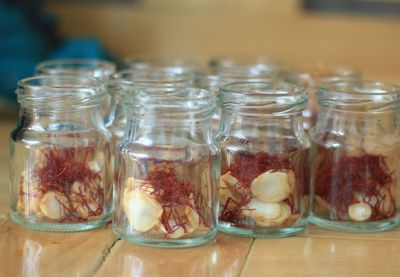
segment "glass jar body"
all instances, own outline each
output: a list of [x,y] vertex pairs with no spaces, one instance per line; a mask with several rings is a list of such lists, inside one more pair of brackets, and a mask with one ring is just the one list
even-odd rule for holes
[[391,111],[376,113],[366,111],[353,113],[348,110],[336,110],[331,107],[322,107],[319,116],[317,124],[311,135],[313,145],[312,186],[314,197],[310,221],[319,227],[348,232],[375,232],[389,229],[399,224],[400,218],[398,211],[399,176],[399,168],[400,134],[396,117],[397,112]]
[[310,143],[306,135],[301,128],[301,118],[297,117],[283,119],[271,118],[267,120],[248,119],[235,117],[231,118],[223,117],[222,130],[218,136],[221,145],[222,161],[219,202],[220,204],[219,229],[230,234],[260,238],[267,237],[283,237],[303,231],[306,224],[306,218],[308,214],[309,190],[308,156]]
[[[115,232],[125,240],[143,245],[161,247],[185,247],[203,244],[213,238],[216,232],[217,208],[217,183],[219,175],[220,154],[218,146],[211,140],[203,140],[198,137],[192,137],[181,130],[179,124],[174,127],[146,122],[144,119],[138,121],[137,132],[133,132],[131,139],[124,136],[118,145],[115,160],[117,172],[117,177],[114,189],[114,206],[113,227]],[[150,131],[148,125],[153,124]]]
[[11,217],[15,222],[29,228],[47,231],[79,231],[91,229],[101,226],[109,220],[111,209],[111,172],[109,172],[110,146],[110,134],[102,125],[101,106],[92,111],[80,111],[78,116],[59,112],[55,114],[50,112],[27,109],[22,109],[20,120],[16,129],[12,132],[10,140]]

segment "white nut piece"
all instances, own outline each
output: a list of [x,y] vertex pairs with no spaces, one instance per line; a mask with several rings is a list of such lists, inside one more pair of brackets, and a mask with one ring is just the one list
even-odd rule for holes
[[159,202],[138,187],[132,191],[127,192],[124,196],[123,203],[123,209],[128,219],[129,223],[133,229],[139,232],[146,232],[153,228],[158,222],[163,212],[163,209]]
[[227,200],[230,197],[236,201],[240,201],[240,200],[244,193],[244,189],[241,188],[239,180],[232,176],[230,172],[226,173],[220,177],[220,203],[224,204]]
[[63,218],[65,215],[65,207],[68,207],[68,200],[62,193],[56,192],[48,192],[46,193],[45,193],[40,202],[40,209],[44,216],[51,219],[55,220],[59,220]]
[[[188,224],[185,225],[185,229],[181,226],[177,226],[175,220],[173,219],[169,219],[168,223],[172,228],[173,229],[172,233],[168,234],[168,233],[163,225],[161,223],[160,228],[161,230],[168,235],[168,238],[177,239],[178,239],[193,232],[194,230],[195,229]],[[186,232],[185,230],[186,228]]]
[[260,201],[256,199],[252,199],[248,205],[249,210],[244,211],[244,214],[250,216],[255,222],[259,226],[272,226],[281,224],[291,216],[291,212],[290,208],[287,204],[283,202],[275,203],[267,203]]
[[291,188],[289,182],[288,174],[280,171],[276,172],[268,171],[256,177],[251,184],[251,189],[253,196],[262,201],[268,203],[276,203],[281,201],[285,199],[289,196],[291,192]]
[[105,164],[105,157],[103,152],[98,152],[98,153],[94,159],[88,163],[90,169],[96,172],[101,172]]
[[372,211],[371,206],[365,203],[361,202],[360,203],[356,203],[349,205],[348,210],[348,214],[351,220],[360,222],[368,220],[371,216],[372,215]]

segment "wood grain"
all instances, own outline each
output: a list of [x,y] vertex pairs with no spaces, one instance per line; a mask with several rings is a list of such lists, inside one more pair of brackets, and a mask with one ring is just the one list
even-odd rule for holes
[[166,249],[150,248],[139,246],[122,241],[118,242],[118,246],[113,248],[111,253],[99,272],[98,276],[238,276],[242,268],[253,239],[234,237],[219,233],[215,242],[200,247],[184,249]]
[[101,263],[105,252],[112,246],[116,239],[110,230],[110,226],[89,232],[71,233],[55,233],[34,231],[22,228],[8,220],[5,224],[0,225],[0,251],[1,255],[0,264],[0,276],[89,276],[93,274]]
[[364,276],[400,276],[400,267],[398,255],[400,248],[400,241],[396,240],[382,242],[381,240],[365,239],[311,238],[293,237],[291,238],[268,240],[256,240],[249,256],[242,276]]

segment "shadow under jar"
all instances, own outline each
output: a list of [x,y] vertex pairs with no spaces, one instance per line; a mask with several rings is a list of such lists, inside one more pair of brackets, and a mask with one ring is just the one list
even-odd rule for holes
[[110,143],[111,135],[105,128],[102,117],[101,106],[105,93],[97,79],[67,76],[40,76],[21,80],[18,84],[17,93],[20,106],[20,117],[17,127],[12,131],[10,141],[11,219],[24,227],[47,231],[79,231],[93,229],[106,223],[109,219],[111,199],[110,173],[108,169],[110,154]]
[[219,191],[219,230],[230,234],[257,238],[270,237],[283,237],[303,231],[305,227],[308,206],[309,180],[308,156],[310,143],[302,127],[302,121],[301,112],[305,107],[307,100],[306,93],[294,85],[283,83],[261,82],[244,82],[226,85],[221,89],[222,111],[222,119],[221,128],[217,136],[221,146],[222,164]]
[[320,111],[317,123],[311,134],[313,148],[312,188],[314,195],[312,213],[310,217],[311,222],[320,227],[334,230],[352,232],[376,232],[389,229],[399,224],[400,220],[398,211],[399,175],[400,163],[399,165],[400,137],[398,122],[400,95],[400,87],[392,84],[377,82],[363,82],[358,84],[343,82],[332,82],[321,87],[318,92]]
[[207,243],[216,235],[217,208],[218,202],[217,188],[220,166],[220,151],[212,136],[209,122],[215,107],[215,98],[209,91],[197,89],[185,88],[172,94],[150,89],[135,89],[123,95],[127,113],[127,127],[123,136],[117,146],[115,162],[116,166],[116,179],[114,189],[113,231],[123,239],[135,243],[148,246],[172,248],[189,247]]

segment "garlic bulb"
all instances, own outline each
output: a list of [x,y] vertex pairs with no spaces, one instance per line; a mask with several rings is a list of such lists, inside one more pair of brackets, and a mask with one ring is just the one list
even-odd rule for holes
[[128,219],[130,226],[135,230],[141,232],[146,232],[153,228],[158,222],[163,212],[163,209],[159,202],[149,195],[144,191],[139,188],[135,188],[134,190],[128,192],[124,195],[123,204],[123,209]]
[[368,204],[360,202],[361,203],[356,203],[349,205],[348,210],[348,214],[351,220],[352,219],[354,221],[364,221],[368,220],[371,216],[372,214],[372,210],[370,206]]
[[289,196],[291,192],[291,188],[289,182],[288,174],[280,171],[276,172],[268,171],[256,177],[251,184],[251,189],[253,196],[262,201],[268,203],[274,203],[279,202],[285,199]]
[[40,202],[40,209],[44,216],[51,219],[58,220],[62,219],[65,215],[65,210],[64,206],[68,206],[69,205],[68,200],[62,193],[56,192],[49,192],[45,193]]
[[281,224],[291,216],[291,212],[290,208],[287,204],[283,202],[275,203],[267,203],[260,201],[256,199],[252,199],[248,205],[248,210],[246,210],[242,213],[251,217],[255,222],[259,226],[272,226]]

